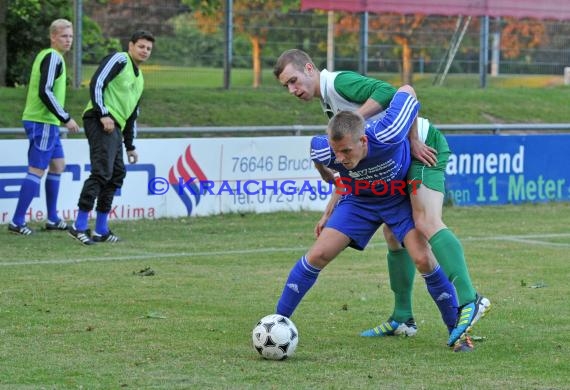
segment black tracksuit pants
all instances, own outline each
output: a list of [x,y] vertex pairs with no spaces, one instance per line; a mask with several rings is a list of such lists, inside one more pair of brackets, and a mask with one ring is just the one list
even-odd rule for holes
[[89,144],[91,167],[91,172],[89,177],[84,183],[79,200],[78,205],[79,209],[83,211],[92,211],[97,198],[97,204],[96,211],[105,212],[110,212],[115,192],[122,186],[126,173],[123,157],[122,134],[120,128],[116,126],[114,131],[110,133],[105,132],[99,118],[86,115],[83,119],[85,133]]

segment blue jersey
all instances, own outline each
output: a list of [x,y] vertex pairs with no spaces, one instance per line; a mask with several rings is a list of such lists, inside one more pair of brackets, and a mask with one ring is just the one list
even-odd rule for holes
[[400,242],[414,226],[410,201],[405,189],[406,175],[411,159],[407,135],[419,109],[419,104],[413,96],[400,91],[395,96],[382,119],[367,121],[365,132],[368,139],[368,148],[367,155],[354,169],[348,170],[337,160],[326,136],[313,137],[311,144],[311,159],[340,173],[340,181],[349,188],[346,195],[342,197],[327,222],[325,227],[334,229],[351,238],[350,246],[360,250],[364,249],[371,238],[382,223],[386,223]]
[[311,146],[311,157],[314,162],[322,164],[340,173],[340,191],[349,194],[366,197],[381,197],[384,201],[396,195],[401,195],[400,191],[393,191],[393,186],[405,184],[406,175],[411,162],[408,134],[412,124],[417,115],[419,108],[419,102],[412,96],[403,92],[399,92],[394,97],[383,118],[366,122],[365,134],[368,139],[368,154],[355,168],[348,170],[341,163],[337,162],[333,150],[329,144],[327,136],[317,136],[312,139]]

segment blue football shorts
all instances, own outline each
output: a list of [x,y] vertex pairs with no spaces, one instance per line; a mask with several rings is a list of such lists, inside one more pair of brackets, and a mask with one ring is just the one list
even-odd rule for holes
[[407,196],[391,197],[389,202],[372,197],[367,197],[353,196],[349,195],[341,198],[325,226],[339,231],[347,236],[352,240],[349,246],[359,250],[363,250],[374,235],[382,223],[386,223],[390,228],[399,242],[403,242],[404,238],[408,232],[415,227],[413,220],[411,204]]
[[32,167],[44,170],[48,167],[51,159],[64,158],[64,153],[59,134],[59,126],[52,124],[28,121],[22,121],[29,141],[28,158],[28,165]]

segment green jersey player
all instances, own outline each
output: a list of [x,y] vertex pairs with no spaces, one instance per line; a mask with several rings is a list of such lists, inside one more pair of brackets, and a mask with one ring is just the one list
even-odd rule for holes
[[[442,216],[444,193],[445,168],[451,152],[443,135],[424,118],[418,118],[410,133],[410,149],[414,158],[408,172],[408,179],[420,181],[420,185],[411,194],[414,221],[417,228],[429,242],[438,261],[457,290],[459,305],[456,324],[448,329],[450,333],[448,344],[452,346],[459,341],[470,344],[466,333],[490,309],[490,300],[478,295],[472,284],[461,243],[452,231],[443,223]],[[364,76],[350,71],[330,72],[325,69],[319,70],[306,52],[294,49],[284,52],[278,59],[274,68],[274,75],[288,92],[303,100],[320,99],[323,110],[329,117],[342,110],[354,110],[366,118],[380,118],[397,91],[389,83]],[[394,311],[387,321],[371,329],[362,332],[362,336],[415,335],[417,328],[412,311],[412,291],[415,269],[407,251],[401,246],[388,227],[383,229],[388,246],[388,266],[391,287],[395,297]],[[333,195],[315,229],[318,236],[338,201],[338,193]],[[320,164],[314,164],[324,180],[333,181],[334,171]]]

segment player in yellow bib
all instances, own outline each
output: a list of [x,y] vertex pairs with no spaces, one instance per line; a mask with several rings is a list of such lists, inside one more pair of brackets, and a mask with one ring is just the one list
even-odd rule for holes
[[34,233],[25,222],[25,215],[34,197],[39,195],[41,179],[47,169],[48,173],[45,182],[45,188],[47,211],[47,221],[45,226],[47,230],[67,230],[67,224],[57,215],[57,202],[60,185],[60,177],[65,167],[64,153],[59,134],[59,127],[62,122],[72,134],[80,130],[77,123],[64,108],[66,91],[66,68],[63,55],[70,50],[73,40],[73,34],[72,23],[64,19],[54,20],[49,28],[51,47],[38,52],[32,67],[25,106],[22,118],[24,127],[29,140],[28,159],[28,171],[20,189],[18,201],[14,215],[8,226],[9,231],[13,233],[26,236]]
[[[123,157],[123,143],[124,143],[129,163],[137,163],[138,155],[133,144],[136,133],[136,120],[138,116],[139,103],[144,87],[144,80],[140,65],[150,57],[155,39],[153,35],[146,31],[137,31],[131,36],[127,52],[117,52],[104,58],[92,77],[90,84],[90,99],[84,112],[83,117],[85,132],[89,143],[91,167],[91,174],[84,184],[79,198],[77,218],[69,231],[70,235],[84,245],[89,245],[99,242],[115,243],[121,240],[109,229],[108,218],[116,190],[122,187],[126,172]],[[97,200],[95,232],[92,236],[88,227],[88,218],[90,212],[94,207]]]

